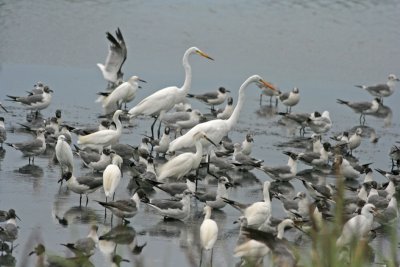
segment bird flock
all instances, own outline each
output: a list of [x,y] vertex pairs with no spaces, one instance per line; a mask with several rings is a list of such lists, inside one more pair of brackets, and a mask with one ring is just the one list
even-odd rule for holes
[[[36,255],[36,266],[93,266],[89,258],[99,249],[106,253],[110,264],[117,266],[128,261],[116,253],[116,245],[127,244],[133,254],[140,254],[146,243],[138,245],[134,229],[130,226],[135,224],[133,217],[154,213],[164,220],[177,220],[190,224],[197,213],[197,205],[201,202],[204,218],[198,228],[200,250],[199,265],[212,265],[214,247],[222,237],[221,230],[225,227],[213,217],[213,212],[236,209],[238,227],[236,233],[238,237],[232,256],[237,257],[240,266],[262,266],[265,259],[276,266],[299,266],[301,261],[294,241],[286,239],[285,230],[294,228],[297,236],[296,241],[303,245],[313,239],[313,235],[326,234],[327,225],[336,225],[340,233],[330,235],[338,252],[338,258],[343,264],[351,265],[355,244],[371,242],[379,229],[389,226],[397,228],[398,210],[396,195],[400,177],[400,148],[395,143],[387,155],[392,164],[391,170],[383,170],[369,162],[359,163],[357,152],[367,136],[373,144],[379,141],[375,131],[365,124],[367,115],[386,119],[388,108],[383,105],[383,98],[391,96],[399,79],[393,74],[389,74],[387,83],[372,86],[356,85],[373,96],[371,103],[337,99],[337,103],[348,106],[354,113],[360,114],[358,126],[334,135],[330,133],[334,126],[328,110],[297,113],[293,111],[300,102],[300,90],[296,87],[285,93],[259,75],[249,76],[238,89],[238,99],[229,96],[230,90],[220,87],[214,91],[202,94],[191,94],[192,74],[191,61],[198,60],[197,56],[213,61],[211,57],[197,47],[188,48],[183,55],[182,64],[185,74],[182,86],[172,86],[161,89],[141,100],[131,108],[126,108],[136,97],[138,91],[146,82],[134,74],[124,82],[123,65],[127,58],[127,47],[121,31],[118,27],[114,35],[108,32],[109,50],[104,64],[97,64],[107,84],[105,90],[97,93],[102,112],[101,120],[96,127],[78,127],[66,122],[59,109],[52,118],[44,119],[41,112],[51,104],[53,90],[41,81],[25,96],[7,95],[8,101],[16,102],[29,111],[26,122],[17,124],[32,136],[30,140],[16,143],[7,142],[7,125],[4,117],[0,117],[0,141],[2,151],[8,146],[21,152],[28,160],[28,166],[35,164],[35,157],[48,155],[60,169],[58,181],[61,190],[67,190],[79,196],[79,206],[92,206],[99,210],[104,208],[104,221],[114,226],[110,231],[98,236],[99,225],[91,225],[89,235],[71,243],[61,243],[75,255],[71,257],[50,254],[42,242],[31,248],[31,255]],[[245,104],[246,91],[255,89],[260,92],[260,106],[264,103],[263,96],[269,96],[269,106],[275,100],[275,109],[281,103],[285,112],[277,112],[278,124],[292,130],[292,139],[281,144],[288,161],[273,165],[252,155],[253,145],[259,141],[251,130],[240,140],[232,140],[229,136],[239,122],[239,118]],[[12,253],[18,236],[17,215],[12,206],[0,212],[0,238],[2,253]],[[142,132],[141,144],[120,144],[123,128],[140,123],[139,117],[152,118],[151,135]],[[247,176],[261,176],[264,182],[257,181],[262,200],[253,202],[235,199],[232,191],[246,190]],[[204,107],[205,113],[191,107],[192,99],[211,107]],[[273,201],[283,208],[285,218],[277,218]],[[103,199],[89,200],[89,196],[99,190]],[[380,174],[388,181],[381,184],[374,177],[375,172]],[[56,216],[60,224],[69,225],[68,219]],[[132,197],[124,199],[120,197],[123,190],[127,190]],[[122,179],[129,179],[127,189],[121,188]],[[9,108],[0,103],[3,113],[11,113]],[[83,169],[89,169],[85,175],[79,175]],[[307,168],[299,171],[299,163]],[[224,109],[215,107],[226,103]],[[295,191],[295,182],[301,190]],[[76,164],[78,158],[82,165]],[[398,265],[396,257],[393,264]],[[83,195],[87,200],[82,203]],[[158,129],[154,130],[158,120]]]

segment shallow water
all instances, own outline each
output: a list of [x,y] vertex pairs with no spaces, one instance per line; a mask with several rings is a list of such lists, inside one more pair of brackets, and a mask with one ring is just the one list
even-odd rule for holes
[[[9,143],[30,139],[28,134],[20,132],[17,123],[25,121],[26,112],[16,105],[3,101],[7,94],[22,95],[41,79],[55,91],[52,105],[42,113],[45,118],[53,115],[56,109],[62,109],[64,121],[75,125],[96,124],[101,113],[100,105],[94,102],[97,93],[107,86],[95,64],[105,60],[108,45],[104,33],[120,27],[128,45],[128,58],[123,68],[126,77],[135,74],[147,81],[129,108],[160,87],[183,84],[182,54],[189,47],[195,45],[215,58],[214,63],[198,57],[192,57],[193,81],[191,92],[205,92],[221,86],[230,89],[235,100],[239,86],[248,76],[257,73],[286,92],[296,85],[301,90],[301,101],[293,110],[297,112],[330,111],[334,126],[329,135],[348,129],[358,124],[358,115],[336,103],[336,98],[358,101],[370,101],[371,96],[352,86],[356,84],[372,84],[385,81],[389,73],[400,75],[399,1],[253,1],[249,3],[241,1],[171,1],[167,4],[155,1],[0,1],[0,38],[0,99],[11,112],[7,114],[1,111],[6,120]],[[23,259],[38,241],[44,242],[51,251],[62,254],[65,250],[59,243],[70,242],[87,235],[90,223],[98,223],[102,234],[109,226],[109,217],[104,226],[103,210],[91,199],[104,199],[102,191],[91,194],[88,209],[78,209],[79,201],[78,196],[58,189],[59,167],[52,164],[49,156],[37,157],[34,168],[26,167],[27,161],[19,152],[7,147],[5,153],[0,155],[0,209],[14,208],[20,216],[18,246],[13,253],[17,266],[31,266],[34,262],[25,263]],[[132,255],[125,246],[118,247],[118,253],[132,261],[135,266],[142,262],[144,266],[199,265],[198,227],[201,220],[195,216],[190,223],[166,222],[149,210],[143,210],[132,219],[130,224],[138,233],[139,244],[148,243],[140,255]],[[259,105],[259,89],[253,85],[246,91],[246,103],[236,127],[229,137],[240,142],[248,131],[254,132],[256,144],[252,155],[272,165],[286,163],[286,156],[281,153],[285,148],[278,147],[276,143],[289,141],[292,137],[285,128],[278,125],[278,118],[267,104]],[[356,153],[361,163],[374,162],[373,167],[386,169],[390,167],[388,151],[395,141],[400,141],[398,91],[383,103],[390,108],[393,116],[389,126],[380,118],[367,117],[367,125],[373,127],[380,138],[378,144],[371,144],[366,138]],[[238,229],[232,222],[238,218],[238,212],[226,206],[221,212],[213,213],[220,229],[213,262],[214,266],[233,266],[238,260],[232,257]],[[232,189],[229,197],[245,202],[251,202],[261,197],[260,183],[269,178],[261,172],[253,171],[253,177],[246,177],[249,185]],[[149,132],[150,119],[138,120],[136,128],[124,128],[121,142],[137,145],[143,133]],[[129,176],[127,172],[118,190],[118,197],[128,197],[129,193],[125,189]],[[96,266],[109,266],[98,250],[92,259]],[[273,200],[273,215],[283,217],[281,203]],[[71,222],[66,228],[55,219],[55,215],[68,217]],[[207,108],[192,100],[193,106],[205,112]],[[303,186],[294,182],[296,190],[304,190]],[[88,173],[87,169],[77,168],[79,174]],[[75,158],[75,166],[80,166],[79,159]],[[300,170],[306,166],[299,164]],[[203,206],[198,204],[197,211]]]

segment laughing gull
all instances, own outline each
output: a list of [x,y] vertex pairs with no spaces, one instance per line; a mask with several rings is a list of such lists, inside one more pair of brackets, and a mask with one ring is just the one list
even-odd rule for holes
[[11,252],[13,248],[13,242],[17,239],[18,235],[18,228],[16,222],[16,218],[20,219],[19,218],[13,209],[10,209],[6,217],[7,220],[6,223],[0,226],[0,241],[5,242],[10,242],[11,244]]
[[[274,89],[274,86],[270,84],[265,81],[258,75],[253,75],[246,79],[244,83],[240,86],[238,94],[239,98],[236,106],[230,118],[226,120],[217,119],[201,123],[195,126],[185,134],[179,137],[170,143],[169,151],[172,152],[178,151],[185,148],[192,148],[194,145],[193,141],[193,137],[196,133],[200,132],[204,132],[215,143],[219,143],[231,130],[236,124],[238,120],[239,116],[244,104],[245,98],[245,91],[248,86],[253,83],[262,83]],[[203,141],[203,145],[207,146],[210,145]]]
[[121,84],[111,92],[101,92],[97,94],[101,96],[95,102],[101,102],[105,114],[109,114],[113,113],[118,109],[122,109],[122,104],[125,104],[124,108],[127,109],[126,104],[132,101],[136,96],[138,88],[141,88],[137,82],[147,82],[136,76],[132,76],[125,82]]
[[398,146],[394,145],[393,145],[390,150],[389,153],[389,157],[391,158],[392,162],[392,169],[396,164],[399,168],[400,164],[400,148]]
[[162,134],[161,139],[157,140],[159,142],[156,142],[153,146],[154,151],[156,151],[158,157],[160,153],[164,156],[167,151],[168,150],[171,138],[170,135],[170,128],[165,126],[163,136]]
[[363,89],[369,92],[372,96],[380,98],[382,100],[383,97],[387,97],[393,94],[396,83],[400,81],[400,79],[395,76],[394,74],[390,74],[388,77],[388,81],[384,84],[379,84],[371,86],[361,85],[357,85],[355,86]]
[[98,225],[92,225],[89,233],[87,237],[79,239],[74,243],[72,243],[60,244],[71,250],[75,255],[80,256],[88,256],[93,255],[96,247],[99,240],[97,233],[98,229]]
[[[84,162],[86,166],[92,170],[92,172],[103,172],[109,164],[111,164],[112,159],[111,157],[111,153],[110,149],[106,148],[105,147],[100,155],[100,156],[97,161],[92,161],[88,163],[85,161],[90,160],[87,158],[85,158],[86,160],[81,156],[81,157]],[[86,155],[92,155],[90,154],[83,154]],[[94,156],[93,159],[95,159]]]
[[[182,87],[171,86],[157,91],[151,95],[147,97],[140,102],[128,112],[130,119],[135,118],[140,115],[145,115],[155,117],[155,119],[151,127],[152,137],[154,137],[154,126],[158,118],[162,119],[165,113],[172,109],[176,104],[183,102],[191,87],[192,74],[191,67],[189,61],[190,55],[196,54],[211,60],[214,60],[196,47],[192,47],[187,49],[183,57],[182,63],[185,70],[185,81]],[[161,122],[158,129],[158,137],[160,137],[160,132]]]
[[201,258],[200,263],[201,267],[203,249],[204,250],[211,250],[211,258],[210,263],[212,266],[212,259],[213,249],[214,245],[217,240],[218,236],[218,226],[217,224],[211,217],[212,208],[210,206],[206,205],[203,209],[204,219],[201,225],[200,226],[200,238],[201,246],[202,246],[200,258]]
[[25,108],[34,111],[38,111],[42,110],[46,108],[50,105],[52,97],[53,90],[52,90],[47,86],[45,86],[42,93],[38,94],[34,94],[26,96],[21,97],[15,96],[7,95],[9,101],[12,101],[20,103]]
[[281,93],[279,96],[279,100],[287,107],[286,112],[289,113],[291,112],[291,108],[296,105],[297,105],[300,100],[300,98],[299,89],[296,87],[294,87],[292,91],[284,93]]
[[297,172],[297,163],[298,155],[294,153],[285,151],[283,153],[289,156],[287,165],[277,166],[268,166],[264,165],[259,168],[263,171],[273,179],[280,181],[289,181],[295,177]]
[[86,207],[88,203],[88,195],[103,186],[103,178],[101,177],[94,177],[88,176],[76,177],[70,172],[68,172],[63,175],[63,177],[57,182],[61,183],[63,179],[67,181],[67,187],[72,191],[80,195],[80,204],[81,206],[82,194],[86,194]]
[[12,143],[5,143],[8,145],[22,152],[25,157],[26,155],[29,159],[29,165],[31,162],[31,157],[32,159],[32,164],[34,164],[34,157],[43,153],[46,149],[45,135],[45,130],[41,127],[37,132],[37,137],[34,139],[30,141],[18,143],[10,144]]
[[337,99],[337,103],[342,104],[343,104],[349,107],[356,113],[360,113],[360,124],[363,125],[365,124],[365,115],[376,113],[378,111],[380,104],[380,98],[376,98],[370,102],[352,102],[339,99]]
[[127,57],[127,48],[122,34],[120,29],[118,28],[115,33],[115,38],[110,32],[106,32],[106,36],[110,43],[108,54],[104,65],[99,63],[97,65],[100,69],[102,73],[105,80],[109,82],[109,87],[111,88],[121,82],[123,78],[122,67]]
[[348,245],[352,241],[366,238],[368,234],[372,229],[373,220],[376,213],[376,207],[372,204],[365,204],[361,211],[361,214],[355,216],[345,223],[343,227],[342,232],[340,236],[336,241],[336,245],[340,247]]
[[190,217],[190,203],[192,192],[186,189],[183,194],[183,198],[179,201],[160,199],[153,199],[149,202],[145,202],[148,206],[152,208],[159,214],[165,218],[175,219],[185,221]]
[[202,202],[204,202],[209,206],[214,209],[221,209],[226,206],[226,202],[222,199],[225,198],[229,198],[227,189],[232,186],[227,177],[223,176],[218,179],[217,191],[216,192],[212,191],[208,191],[200,193],[201,192],[196,192],[194,193],[196,198]]
[[229,118],[232,114],[234,109],[233,104],[233,99],[232,97],[228,97],[227,99],[227,103],[224,109],[218,110],[216,111],[217,116],[216,114],[217,119],[229,119]]
[[321,115],[319,112],[315,112],[311,113],[311,114],[307,120],[307,123],[310,128],[314,133],[319,134],[328,132],[331,128],[332,127],[332,123],[329,112],[328,111],[324,111]]
[[232,163],[240,169],[249,170],[253,169],[255,167],[260,168],[264,160],[260,160],[247,155],[243,153],[242,154],[242,149],[241,144],[235,142],[234,147],[234,151],[232,157]]
[[357,128],[355,132],[355,133],[350,136],[348,142],[348,146],[347,144],[349,151],[350,149],[350,155],[352,155],[352,151],[360,146],[362,138],[361,136],[362,134],[362,128]]
[[132,195],[133,196],[129,199],[125,199],[108,202],[96,201],[97,202],[104,207],[108,209],[116,216],[122,219],[124,223],[130,222],[125,219],[134,217],[137,213],[139,209],[141,200],[142,201],[147,201],[146,198],[147,198],[143,190],[139,189]]
[[299,132],[301,136],[304,136],[305,132],[305,127],[309,126],[308,125],[307,121],[310,116],[310,113],[287,113],[279,112],[278,115],[280,115],[284,117],[286,119],[288,119],[288,122],[284,122],[285,125],[287,125],[292,122],[296,125],[294,126],[300,127],[300,128]]
[[7,134],[5,128],[4,121],[4,117],[0,117],[0,140],[1,148],[3,148],[3,144],[6,140],[7,138]]
[[331,146],[330,143],[327,142],[323,143],[323,147],[321,148],[319,153],[313,152],[298,153],[298,159],[304,163],[311,166],[316,167],[322,167],[327,166],[329,159],[329,151],[331,150]]
[[247,133],[245,139],[242,143],[241,149],[241,153],[245,154],[246,155],[250,155],[252,151],[253,143],[254,143],[253,134],[251,133]]
[[227,92],[231,92],[223,87],[219,87],[217,91],[218,92],[210,92],[202,94],[194,95],[196,94],[187,94],[187,97],[196,99],[208,105],[211,105],[211,110],[214,110],[214,105],[219,105],[223,103],[227,97]]

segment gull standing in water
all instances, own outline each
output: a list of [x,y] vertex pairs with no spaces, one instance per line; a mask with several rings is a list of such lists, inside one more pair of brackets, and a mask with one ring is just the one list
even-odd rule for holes
[[287,108],[286,112],[289,113],[291,112],[291,107],[297,105],[300,100],[300,98],[299,89],[296,87],[295,86],[291,92],[289,92],[283,93],[279,95],[279,99]]
[[206,205],[205,206],[203,210],[203,213],[205,216],[203,221],[200,227],[200,239],[202,248],[201,250],[200,261],[200,265],[201,267],[202,257],[202,253],[204,249],[207,250],[211,250],[211,260],[210,262],[212,267],[212,260],[213,248],[216,241],[218,237],[218,226],[217,224],[211,217],[212,208],[210,206]]
[[11,144],[12,143],[5,143],[8,145],[22,152],[24,156],[28,156],[29,158],[29,165],[31,162],[31,157],[32,159],[32,164],[34,164],[34,157],[43,153],[46,149],[45,135],[45,129],[41,128],[37,130],[37,137],[31,141],[24,142]]
[[171,159],[160,168],[158,172],[157,180],[162,181],[169,177],[175,177],[179,179],[187,174],[192,170],[197,170],[200,164],[203,152],[203,146],[201,142],[203,138],[216,146],[216,145],[204,132],[199,132],[193,136],[192,142],[194,142],[196,149],[196,153],[189,152],[183,153]]
[[227,103],[224,109],[220,111],[219,109],[217,112],[217,116],[216,114],[217,119],[229,119],[229,118],[232,114],[234,109],[233,104],[233,99],[232,97],[228,97],[227,99]]
[[125,104],[125,111],[126,109],[126,104],[130,102],[135,98],[138,88],[140,88],[137,82],[147,82],[136,76],[133,76],[128,79],[128,81],[124,82],[116,88],[111,92],[103,92],[97,93],[101,96],[95,102],[101,102],[104,110],[105,114],[109,114],[114,112],[118,109],[122,109],[122,104]]
[[257,83],[257,86],[261,89],[260,100],[260,106],[262,103],[262,96],[265,95],[270,97],[270,104],[272,104],[272,97],[276,96],[275,97],[275,101],[276,100],[275,106],[279,105],[278,104],[278,99],[280,94],[281,94],[280,90],[274,89],[276,90],[274,90],[269,87],[265,86],[261,83]]
[[87,237],[79,239],[74,243],[61,244],[69,249],[73,252],[78,256],[86,256],[93,255],[96,247],[99,240],[97,233],[98,229],[98,225],[92,225],[89,233]]
[[296,176],[297,172],[297,163],[298,155],[294,153],[290,152],[282,152],[285,154],[289,156],[288,162],[287,165],[279,166],[267,166],[265,165],[260,167],[261,171],[262,170],[272,178],[277,180],[280,181],[289,181]]
[[0,139],[1,149],[3,149],[3,144],[6,140],[7,138],[7,134],[5,128],[4,121],[4,117],[0,117]]
[[[193,54],[197,54],[208,59],[214,60],[196,47],[192,47],[185,51],[183,58],[183,66],[185,70],[185,79],[184,84],[180,87],[173,86],[162,89],[145,98],[128,112],[131,119],[140,115],[144,115],[156,117],[151,127],[152,137],[154,137],[154,133],[153,129],[156,122],[159,117],[161,121],[164,113],[168,111],[174,107],[177,103],[185,102],[185,98],[191,87],[192,77],[192,72],[191,67],[189,63],[189,56]],[[158,136],[160,136],[160,132],[161,122],[158,131]]]
[[[184,148],[190,148],[194,146],[193,140],[193,136],[200,131],[205,133],[214,143],[219,143],[223,137],[227,135],[231,129],[235,126],[237,122],[245,100],[245,89],[252,83],[262,83],[266,86],[275,89],[275,87],[265,81],[258,75],[253,75],[244,82],[239,89],[239,98],[236,107],[229,119],[225,120],[217,119],[198,124],[182,136],[176,139],[170,143],[169,151],[172,152],[177,151]],[[209,145],[204,141],[203,142],[203,146]]]
[[357,85],[355,86],[363,89],[369,92],[372,96],[380,98],[381,101],[383,97],[387,97],[393,94],[396,83],[400,81],[400,79],[395,76],[394,74],[390,74],[388,77],[388,81],[384,84],[379,84],[371,86],[361,85]]
[[45,86],[42,93],[29,95],[27,96],[20,97],[16,96],[7,95],[9,101],[12,101],[20,103],[25,108],[34,111],[38,112],[46,108],[50,105],[52,97],[51,93],[53,93],[53,89],[52,91],[48,86]]
[[106,60],[104,65],[99,63],[97,65],[100,69],[103,75],[104,79],[109,82],[109,87],[111,88],[121,82],[123,78],[122,67],[127,57],[127,50],[125,42],[119,27],[116,32],[116,39],[110,32],[106,32],[107,39],[111,42]]
[[332,126],[332,122],[330,118],[330,115],[328,111],[324,111],[321,115],[319,112],[313,112],[307,120],[307,124],[311,129],[314,133],[319,134],[328,132],[331,128]]
[[210,92],[202,94],[194,95],[196,94],[187,94],[188,99],[189,98],[194,98],[208,105],[211,105],[211,110],[213,111],[215,105],[219,105],[223,103],[225,100],[229,91],[223,87],[219,87],[217,92]]
[[380,104],[381,103],[379,98],[375,98],[372,102],[355,102],[345,101],[340,99],[336,99],[339,104],[343,104],[349,107],[356,113],[360,113],[360,124],[364,125],[365,123],[365,115],[369,114],[373,114],[376,113],[379,108]]
[[120,137],[122,133],[122,124],[119,117],[123,112],[122,110],[118,110],[114,113],[113,118],[113,122],[114,122],[116,126],[116,130],[108,129],[103,130],[95,132],[91,134],[83,136],[79,136],[78,140],[78,144],[82,145],[83,146],[87,146],[94,147],[100,150],[105,147],[107,147],[118,142]]

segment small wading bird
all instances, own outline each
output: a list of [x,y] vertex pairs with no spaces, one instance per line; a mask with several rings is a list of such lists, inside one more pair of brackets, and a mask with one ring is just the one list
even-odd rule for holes
[[125,42],[122,34],[119,27],[116,32],[116,39],[110,32],[106,32],[107,39],[111,42],[106,60],[104,65],[99,63],[97,65],[100,69],[102,73],[105,80],[109,82],[109,88],[113,88],[121,82],[123,78],[122,67],[127,57],[127,50]]
[[189,61],[189,56],[193,54],[197,54],[208,59],[213,60],[210,56],[200,50],[196,47],[191,47],[184,53],[183,60],[183,65],[185,72],[185,79],[184,84],[180,87],[173,86],[162,89],[145,98],[128,112],[131,119],[141,115],[145,115],[154,117],[155,119],[151,127],[152,137],[154,137],[154,126],[158,118],[160,118],[160,124],[158,130],[158,137],[160,136],[160,132],[161,122],[164,114],[171,109],[177,104],[185,102],[185,98],[189,91],[191,87],[192,77],[192,72],[191,67]]
[[208,105],[211,105],[211,110],[214,111],[214,106],[222,104],[225,100],[229,91],[223,87],[219,87],[217,92],[210,92],[202,94],[194,95],[196,94],[187,94],[187,97],[196,99]]
[[388,77],[388,81],[384,84],[379,84],[371,86],[361,85],[357,85],[355,86],[363,89],[369,92],[372,96],[380,98],[381,102],[383,102],[382,99],[383,97],[387,97],[393,94],[396,83],[400,81],[400,79],[395,76],[394,74],[390,74]]
[[21,97],[8,95],[6,96],[9,98],[8,101],[12,101],[20,103],[26,109],[28,109],[36,112],[36,115],[38,115],[38,112],[46,108],[50,105],[52,97],[51,93],[53,93],[53,89],[52,91],[48,86],[45,86],[42,93],[34,94],[29,94],[31,95]]

